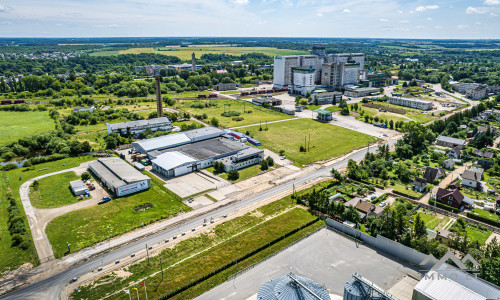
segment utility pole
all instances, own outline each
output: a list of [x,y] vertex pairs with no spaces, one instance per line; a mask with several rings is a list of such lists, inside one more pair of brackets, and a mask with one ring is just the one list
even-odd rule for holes
[[163,275],[164,277],[163,271],[161,258],[159,258],[160,266],[161,267],[162,279],[163,281]]
[[148,249],[149,251],[147,244],[146,245],[146,249],[147,253],[148,263],[148,265],[150,261],[149,258],[149,253]]

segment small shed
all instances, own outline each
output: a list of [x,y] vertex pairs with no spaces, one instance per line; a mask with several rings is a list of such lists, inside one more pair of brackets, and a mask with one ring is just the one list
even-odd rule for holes
[[135,168],[139,170],[140,171],[145,171],[145,166],[138,162],[134,162],[133,164]]
[[81,180],[77,180],[70,182],[70,186],[73,193],[76,196],[84,195],[89,193],[87,188],[83,181]]
[[317,118],[319,121],[326,122],[330,121],[333,119],[332,116],[332,112],[325,110],[321,109],[317,109],[313,111],[317,113]]

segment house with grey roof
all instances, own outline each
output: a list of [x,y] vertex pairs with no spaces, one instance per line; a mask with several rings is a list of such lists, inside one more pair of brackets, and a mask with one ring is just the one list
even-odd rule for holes
[[480,180],[481,182],[484,171],[482,168],[475,167],[471,167],[470,169],[463,172],[461,176],[462,178],[462,185],[474,188],[477,188],[481,186]]
[[466,146],[466,141],[462,139],[459,139],[451,137],[444,136],[440,135],[437,139],[436,141],[436,145],[452,148],[458,147],[459,150],[461,150],[465,148]]

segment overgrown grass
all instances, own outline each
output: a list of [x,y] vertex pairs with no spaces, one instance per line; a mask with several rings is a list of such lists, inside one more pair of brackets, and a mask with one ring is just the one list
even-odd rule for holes
[[16,111],[0,111],[0,126],[1,130],[0,139],[0,146],[9,142],[16,141],[20,138],[34,135],[41,132],[51,130],[55,128],[53,120],[49,118],[48,112],[38,111],[14,112]]
[[[260,165],[255,165],[242,169],[238,170],[239,174],[239,178],[237,180],[233,181],[234,183],[247,179],[256,175],[260,172],[261,172],[261,168]],[[227,180],[230,180],[228,179],[228,175],[227,173],[223,173],[218,175],[219,176]]]
[[[162,251],[160,255],[151,258],[149,264],[145,261],[132,265],[128,269],[133,275],[125,279],[116,277],[105,286],[93,285],[82,287],[81,292],[74,293],[75,299],[91,299],[104,298],[110,291],[118,291],[129,286],[133,283],[160,270],[159,258],[162,259],[165,281],[159,273],[146,279],[148,286],[148,297],[156,298],[203,275],[261,246],[291,230],[316,218],[303,209],[295,208],[288,212],[256,226],[252,228],[251,227],[263,221],[263,216],[258,217],[254,214],[248,214],[217,226],[212,232],[181,242],[173,248]],[[304,230],[259,253],[238,263],[238,268],[241,269],[278,250],[314,229],[318,228],[319,223],[321,227],[323,222],[318,222],[314,226],[310,226]],[[237,268],[229,268],[221,274],[213,277],[176,296],[179,299],[192,298],[220,283],[230,274],[235,272]],[[174,266],[174,264],[204,249],[209,249]],[[123,295],[119,293],[107,298],[114,299],[121,299]],[[247,228],[251,229],[237,236],[233,235]],[[144,293],[141,288],[140,293]]]
[[[273,123],[267,125],[268,130],[265,131],[266,126],[262,125],[264,131],[259,131],[259,126],[245,127],[238,130],[242,132],[250,131],[251,135],[262,143],[262,147],[267,148],[277,153],[281,150],[285,150],[285,155],[297,164],[302,165],[339,156],[350,152],[354,149],[360,148],[376,141],[376,138],[354,131],[330,124],[326,124],[307,119],[299,119],[290,121]],[[308,152],[300,152],[300,146],[304,146],[307,141]]]
[[[181,211],[188,211],[192,209],[184,205],[177,196],[162,186],[161,182],[155,177],[151,176],[151,189],[124,197],[116,198],[105,204],[74,211],[54,219],[47,225],[46,232],[51,243],[56,257],[60,257],[66,254],[67,250],[66,242],[69,242],[73,252],[75,252],[111,237],[123,234],[138,227],[152,223],[161,219],[169,218],[176,215]],[[145,211],[136,211],[135,208],[145,203],[151,203],[153,207]]]
[[29,188],[31,189],[30,198],[31,203],[34,207],[41,208],[53,208],[75,203],[79,200],[72,193],[68,182],[80,179],[73,171],[63,173],[54,175],[40,179],[38,190],[34,190],[33,185]]

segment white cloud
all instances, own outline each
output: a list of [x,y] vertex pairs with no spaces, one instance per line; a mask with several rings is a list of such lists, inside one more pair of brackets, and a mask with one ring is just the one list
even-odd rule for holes
[[485,0],[484,3],[484,5],[500,5],[500,0]]
[[268,9],[261,12],[264,14],[270,13],[276,11],[275,9],[274,9]]
[[415,9],[415,11],[419,12],[423,12],[427,10],[434,10],[439,9],[439,6],[437,5],[429,5],[427,6],[420,6]]
[[430,17],[427,18],[428,21],[432,21],[433,19]]
[[343,13],[351,13],[351,10],[347,9],[345,9],[344,8]]
[[7,6],[0,4],[0,12],[6,12],[10,10],[11,8],[8,6]]
[[401,10],[396,11],[400,14],[402,14],[404,12]]
[[3,21],[5,22],[0,22],[0,25],[9,25],[14,24],[12,22],[8,21]]
[[383,18],[379,20],[382,22],[387,22],[390,20],[386,19],[383,19]]
[[113,28],[120,27],[116,24],[108,24],[106,25],[93,25],[93,27],[98,28]]
[[249,0],[233,0],[232,2],[239,5],[244,5],[249,3]]
[[404,23],[409,23],[409,20],[401,20],[397,23],[406,24]]
[[481,23],[479,22],[474,23],[477,25],[481,25]]
[[468,26],[469,25],[460,24],[462,25],[458,25],[457,28],[458,29],[462,30],[467,28]]
[[317,13],[317,16],[322,17],[324,15],[321,13]]
[[492,8],[488,7],[467,7],[466,12],[468,14],[485,14],[491,12]]
[[433,28],[438,29],[442,29],[442,27],[440,26],[436,26]]
[[418,25],[420,26],[416,26],[415,28],[420,29],[422,29],[426,27],[422,25]]

